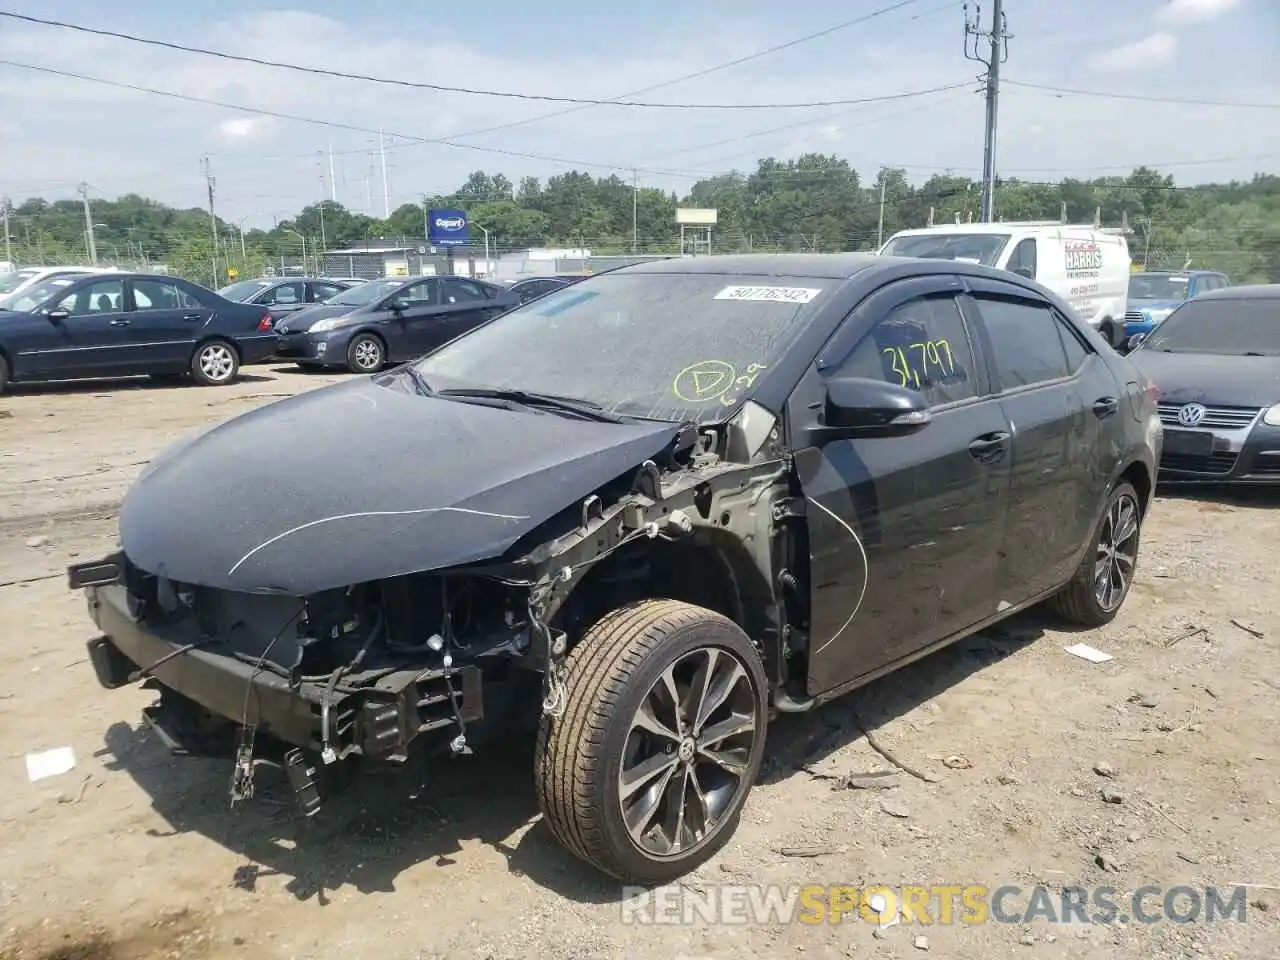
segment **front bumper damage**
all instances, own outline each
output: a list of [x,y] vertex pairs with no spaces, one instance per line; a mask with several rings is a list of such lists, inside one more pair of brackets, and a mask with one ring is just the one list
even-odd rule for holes
[[[474,662],[453,667],[448,657],[356,674],[345,680],[334,672],[323,678],[287,672],[261,654],[256,660],[235,649],[230,641],[205,634],[192,622],[152,623],[140,615],[128,581],[128,563],[121,554],[109,559],[69,568],[70,586],[85,590],[90,616],[102,634],[88,642],[88,656],[101,686],[114,689],[141,681],[161,692],[159,701],[144,711],[143,721],[173,753],[236,758],[232,800],[247,799],[253,792],[252,764],[255,757],[283,763],[304,813],[315,813],[322,799],[349,780],[346,773],[357,760],[402,762],[408,759],[411,742],[434,738],[439,747],[465,754],[467,726],[485,719],[483,670]],[[265,743],[254,743],[259,734],[265,735]]]

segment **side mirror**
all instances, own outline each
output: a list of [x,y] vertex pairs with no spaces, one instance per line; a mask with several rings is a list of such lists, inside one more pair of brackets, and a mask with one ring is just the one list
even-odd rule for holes
[[55,308],[46,313],[46,318],[55,323],[61,323],[70,317],[70,312],[64,308]]
[[925,427],[931,421],[928,405],[922,394],[904,387],[872,379],[851,377],[832,380],[826,384],[826,396],[820,423],[811,429],[811,438],[815,445],[833,440],[867,437],[891,437],[911,434]]
[[392,311],[398,313],[402,312],[408,308],[409,303],[406,299],[400,298],[395,298],[388,302],[387,307]]
[[1131,351],[1137,348],[1147,338],[1147,334],[1143,333],[1138,333],[1129,338],[1126,345],[1128,351]]

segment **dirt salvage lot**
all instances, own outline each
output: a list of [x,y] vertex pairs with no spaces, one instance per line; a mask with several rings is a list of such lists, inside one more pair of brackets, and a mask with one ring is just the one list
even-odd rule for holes
[[[781,719],[773,728],[765,770],[734,843],[684,884],[703,899],[715,884],[1000,884],[1112,886],[1122,909],[1138,886],[1251,884],[1245,922],[1051,925],[1046,922],[874,927],[860,920],[818,925],[633,925],[620,920],[619,891],[563,853],[535,817],[528,752],[515,747],[368,780],[304,825],[294,820],[282,773],[260,772],[258,799],[230,812],[228,763],[172,758],[138,727],[149,692],[101,690],[83,656],[92,629],[81,598],[64,589],[63,567],[113,548],[116,503],[147,458],[189,430],[335,379],[266,366],[230,389],[114,384],[18,388],[0,402],[0,958],[512,958],[837,957],[959,957],[1275,958],[1280,940],[1280,613],[1278,492],[1241,498],[1161,496],[1146,528],[1139,580],[1118,622],[1093,634],[1068,634],[1038,614],[940,653],[816,714]],[[890,768],[859,730],[859,720],[900,760],[938,783],[898,772],[889,790],[848,788],[839,777]],[[73,771],[29,782],[23,755],[62,746],[75,749]],[[1097,666],[1063,652],[1080,640],[1113,654]]]

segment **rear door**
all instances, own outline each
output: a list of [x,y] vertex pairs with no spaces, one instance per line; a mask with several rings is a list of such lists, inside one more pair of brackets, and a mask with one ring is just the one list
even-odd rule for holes
[[795,460],[807,508],[811,572],[809,694],[815,694],[887,665],[997,613],[994,584],[1001,560],[1000,545],[1009,476],[1009,427],[999,402],[990,396],[980,356],[958,304],[961,284],[948,276],[895,282],[867,299],[843,323],[787,405],[792,435],[799,437],[822,396],[821,381],[842,376],[882,379],[922,391],[929,400],[933,421],[917,433],[901,437],[836,441],[796,451]]
[[440,279],[442,295],[440,322],[432,331],[434,338],[428,348],[432,349],[482,324],[492,317],[511,308],[511,304],[490,297],[483,284],[461,278],[447,277]]
[[254,298],[253,303],[267,307],[273,319],[277,321],[304,308],[307,304],[306,285],[303,281],[292,281],[276,285]]
[[347,288],[340,285],[321,281],[311,281],[306,283],[306,304],[322,303]]
[[211,310],[176,283],[162,278],[134,278],[128,281],[132,308],[128,330],[129,339],[136,352],[130,362],[151,369],[179,369],[186,366],[201,330],[212,314]]
[[999,582],[1006,602],[1016,605],[1064,583],[1076,569],[1080,547],[1097,516],[1098,505],[1110,472],[1094,473],[1103,455],[1100,449],[1103,422],[1113,422],[1119,410],[1119,388],[1105,364],[1077,337],[1064,338],[1063,320],[1048,301],[1027,290],[992,280],[972,278],[965,310],[979,321],[980,338],[1011,435],[1011,476]]

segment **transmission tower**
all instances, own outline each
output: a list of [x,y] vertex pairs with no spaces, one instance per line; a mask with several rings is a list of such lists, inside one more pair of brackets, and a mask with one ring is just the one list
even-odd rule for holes
[[1000,67],[1007,59],[1007,42],[1012,38],[1007,29],[1007,22],[1003,10],[1003,0],[992,0],[992,13],[990,30],[983,30],[981,5],[975,5],[973,19],[970,18],[968,3],[964,4],[965,30],[965,57],[985,66],[984,80],[986,109],[985,120],[983,178],[980,212],[980,221],[989,223],[995,220],[995,196],[997,131]]

